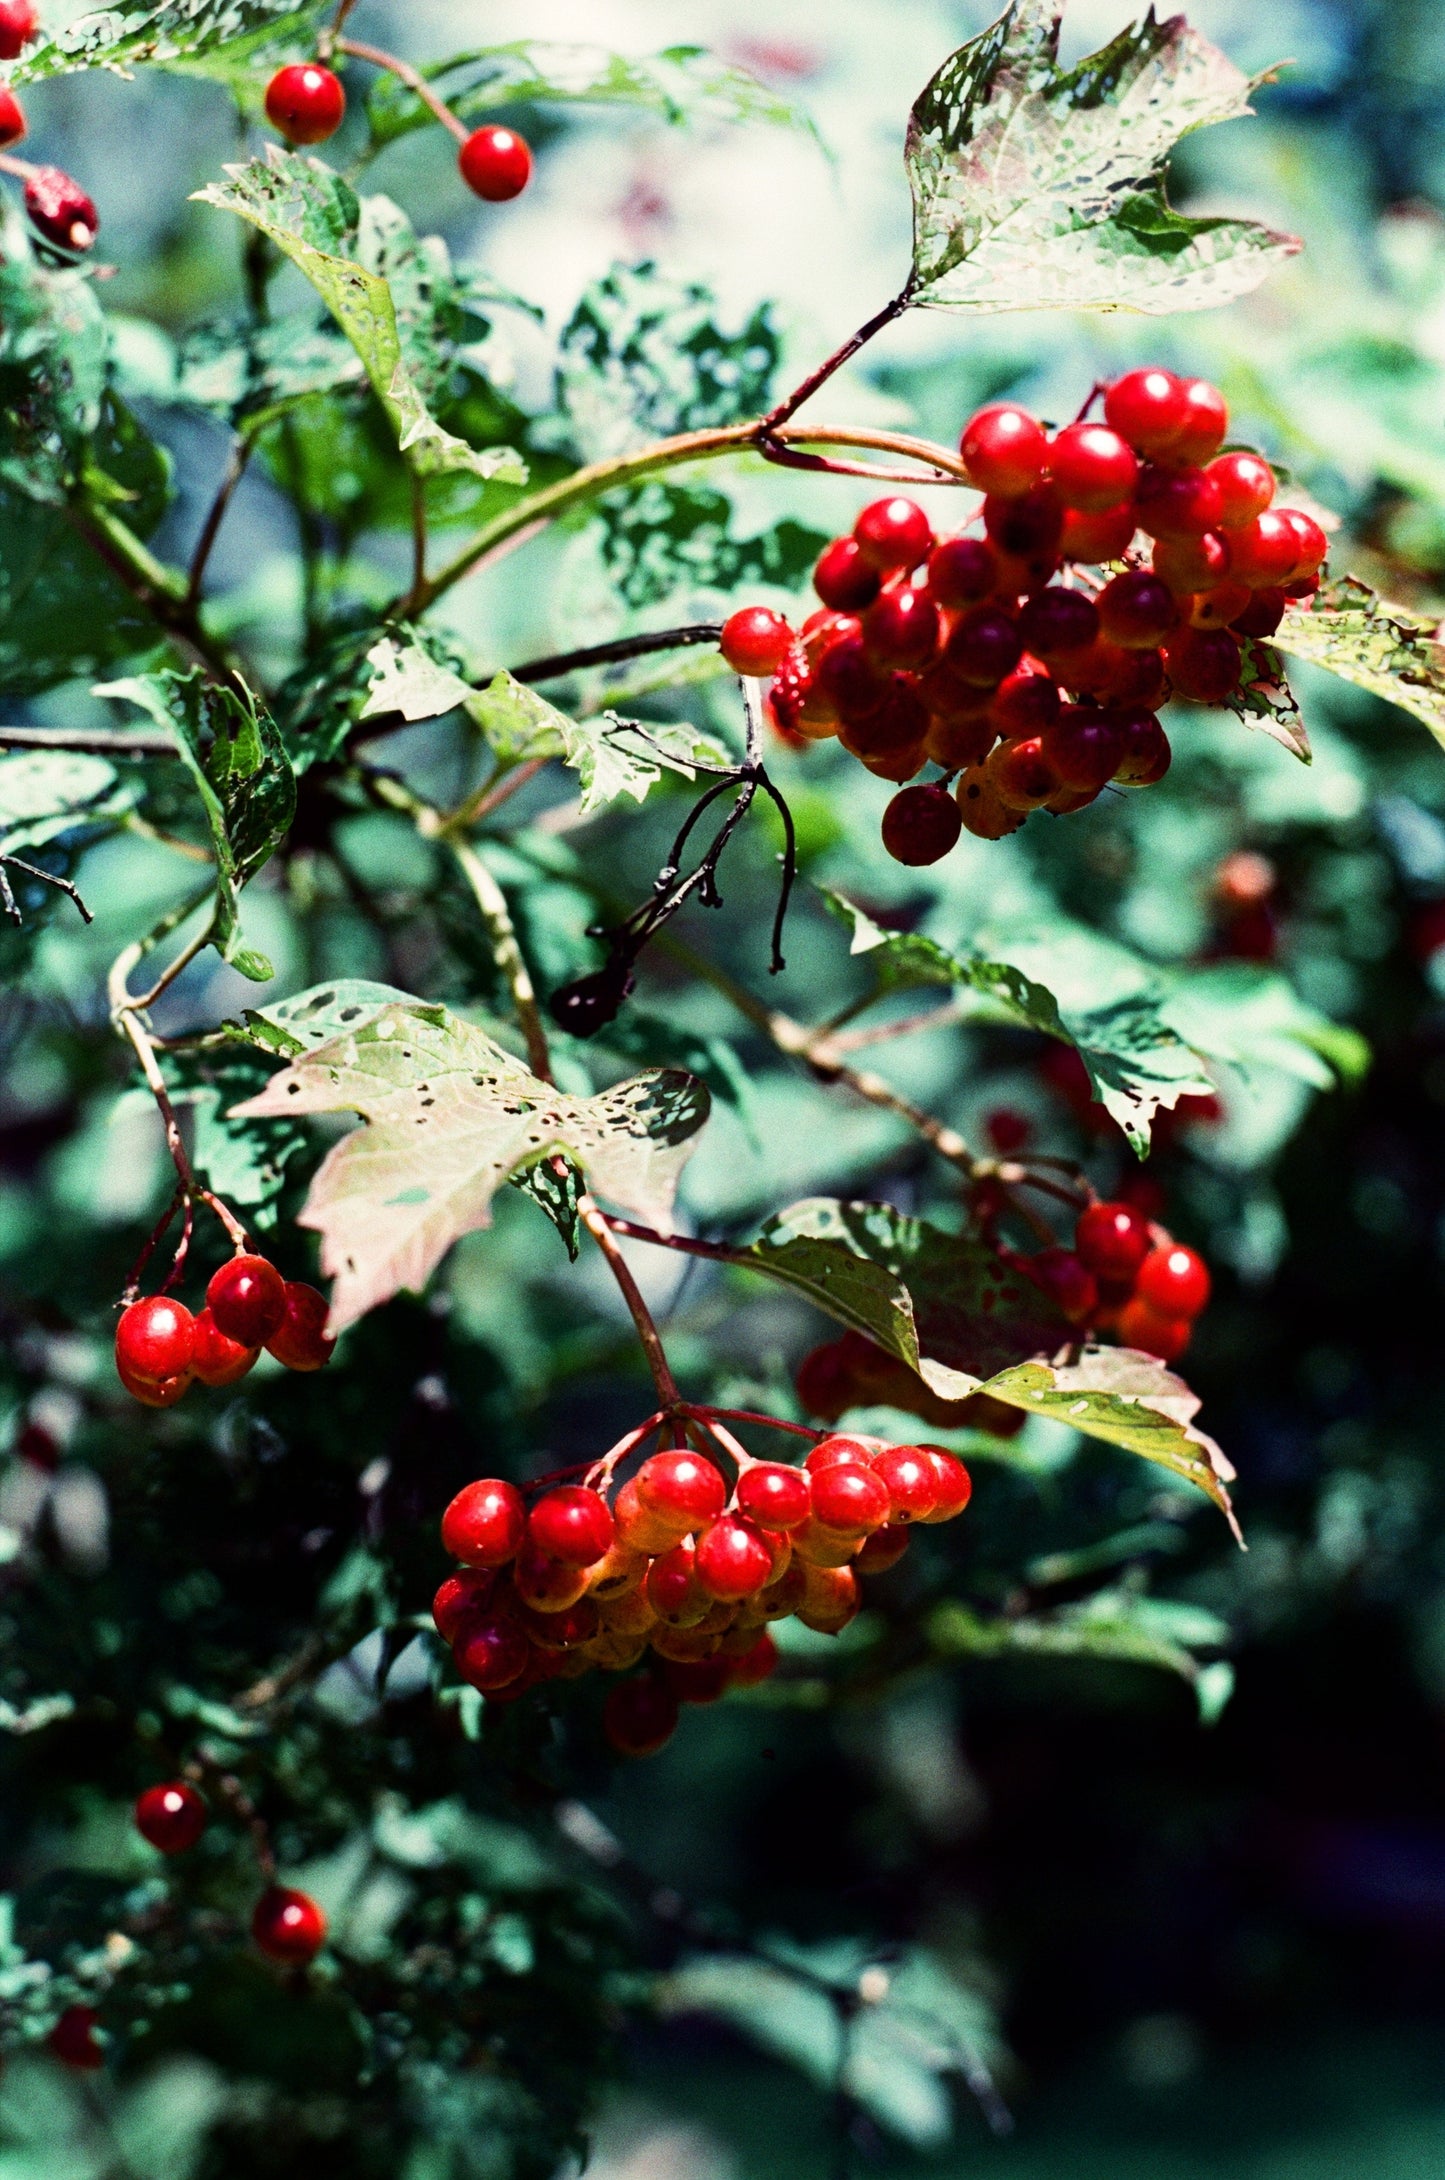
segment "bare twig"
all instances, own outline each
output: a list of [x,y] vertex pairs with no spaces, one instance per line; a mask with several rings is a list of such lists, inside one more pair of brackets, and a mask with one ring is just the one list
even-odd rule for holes
[[446,843],[471,888],[487,929],[496,963],[506,981],[526,1046],[532,1072],[546,1082],[552,1080],[549,1046],[532,983],[503,892],[476,849],[466,840],[449,835]]
[[223,521],[235,493],[245,473],[255,442],[255,434],[238,437],[233,444],[222,480],[203,525],[192,557],[186,591],[186,601],[193,614],[199,606],[206,569]]
[[437,120],[461,143],[466,143],[470,132],[421,74],[407,62],[388,50],[333,34],[331,41],[333,50],[367,62],[393,75],[427,106]]
[[100,728],[84,731],[24,726],[0,726],[0,748],[31,749],[124,758],[177,757],[179,753],[174,738],[163,734],[134,733]]
[[511,669],[513,679],[530,684],[564,677],[591,667],[621,662],[658,652],[716,643],[721,633],[718,623],[689,624],[668,630],[650,631],[565,653],[555,654]]

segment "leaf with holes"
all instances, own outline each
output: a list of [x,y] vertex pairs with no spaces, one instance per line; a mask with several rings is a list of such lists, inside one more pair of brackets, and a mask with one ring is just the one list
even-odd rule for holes
[[1290,606],[1272,641],[1279,650],[1317,666],[1405,710],[1423,722],[1439,742],[1445,745],[1445,654],[1438,621],[1386,601],[1359,579],[1348,576],[1323,586],[1310,602]]
[[199,790],[212,837],[217,866],[217,891],[210,939],[224,959],[253,981],[267,981],[273,972],[268,959],[242,943],[239,906],[241,890],[269,858],[290,827],[296,808],[295,776],[273,719],[256,697],[210,681],[198,669],[187,676],[167,670],[96,687],[95,694],[134,704],[171,732]]
[[36,262],[22,227],[15,220],[6,220],[0,250],[0,482],[30,500],[63,507],[87,465],[90,442],[100,426],[106,389],[107,333],[92,281],[78,269],[50,270]]
[[510,1176],[557,1152],[573,1159],[597,1194],[667,1231],[678,1179],[709,1111],[707,1091],[681,1071],[659,1071],[634,1078],[594,1097],[576,1097],[543,1083],[480,1030],[441,1007],[412,1001],[385,1007],[356,1028],[295,1059],[261,1094],[236,1109],[233,1118],[354,1111],[367,1123],[331,1148],[313,1182],[300,1222],[322,1233],[322,1268],[334,1277],[331,1329],[342,1329],[402,1288],[419,1291],[458,1236],[489,1224],[492,1195]]
[[389,637],[382,639],[366,656],[375,673],[369,693],[360,714],[361,720],[395,714],[410,723],[437,718],[469,703],[474,693],[470,685],[450,668],[438,662],[420,643],[412,641],[402,646]]
[[1283,659],[1275,646],[1255,638],[1244,638],[1242,644],[1242,665],[1240,685],[1225,700],[1227,707],[1248,726],[1266,734],[1307,765],[1312,762],[1312,749],[1300,708],[1286,676]]
[[644,726],[610,711],[576,720],[503,671],[484,690],[473,693],[466,709],[497,754],[510,762],[559,755],[579,775],[583,815],[625,795],[641,803],[666,769],[693,780],[699,767],[728,765],[728,752],[710,736],[686,722],[654,723]]
[[8,72],[14,81],[24,82],[101,66],[124,74],[143,62],[164,66],[205,65],[208,56],[224,56],[229,67],[250,63],[269,48],[289,40],[314,40],[314,27],[327,11],[328,0],[242,0],[112,0],[108,7],[83,10],[66,26],[41,39]]
[[906,157],[914,203],[914,252],[908,299],[917,303],[992,312],[1045,307],[1165,313],[1218,306],[1250,291],[1300,246],[1296,239],[1235,218],[1186,218],[1167,204],[1164,170],[1178,141],[1192,131],[1249,114],[1250,80],[1178,15],[1159,24],[1152,13],[1071,69],[1058,64],[1059,0],[1015,0],[1003,18],[948,59],[920,96],[910,118]]

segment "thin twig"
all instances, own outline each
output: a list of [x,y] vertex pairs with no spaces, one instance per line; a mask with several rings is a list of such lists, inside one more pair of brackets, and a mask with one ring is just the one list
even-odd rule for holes
[[445,817],[442,829],[448,835],[464,832],[490,815],[536,776],[550,760],[546,758],[535,758],[518,765],[498,779],[495,773],[473,795]]
[[661,1409],[671,1411],[680,1404],[680,1394],[665,1353],[659,1332],[635,1279],[611,1231],[606,1217],[589,1194],[582,1194],[578,1201],[578,1215],[605,1257],[627,1304],[652,1374]]
[[470,886],[487,929],[496,963],[506,982],[527,1049],[529,1066],[534,1074],[547,1083],[553,1081],[548,1041],[530,976],[503,892],[476,849],[465,839],[449,836],[446,843]]
[[233,443],[225,472],[201,530],[192,558],[186,593],[187,603],[193,612],[198,608],[206,569],[223,521],[235,493],[246,471],[255,443],[255,434],[238,437]]
[[332,49],[367,62],[393,75],[427,106],[436,118],[461,144],[467,142],[470,132],[417,70],[404,60],[385,49],[341,36],[332,36]]
[[411,479],[411,508],[413,551],[413,569],[412,596],[419,596],[425,591],[428,542],[428,522],[424,480],[413,471]]
[[511,669],[512,679],[529,684],[561,678],[594,666],[623,662],[657,652],[716,643],[721,633],[720,624],[703,623],[647,632],[546,657]]
[[0,748],[33,749],[124,758],[178,757],[179,752],[174,738],[163,734],[131,733],[100,728],[81,732],[67,729],[23,726],[0,726]]

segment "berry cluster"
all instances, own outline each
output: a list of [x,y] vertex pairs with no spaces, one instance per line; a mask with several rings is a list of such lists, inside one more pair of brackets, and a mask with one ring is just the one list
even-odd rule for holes
[[1172,1239],[1135,1207],[1119,1200],[1090,1203],[1077,1220],[1072,1249],[1054,1246],[1011,1261],[1053,1300],[1070,1323],[1089,1333],[1113,1332],[1122,1344],[1171,1362],[1183,1354],[1190,1341],[1194,1323],[1209,1301],[1211,1281],[1207,1265],[1193,1249]]
[[[333,70],[318,61],[284,66],[272,77],[265,95],[265,111],[274,128],[292,144],[309,146],[326,141],[338,132],[347,110],[344,86]],[[525,139],[507,126],[489,124],[463,136],[457,162],[463,179],[476,195],[494,203],[514,199],[526,188],[532,174],[532,153]]]
[[329,1308],[325,1297],[309,1284],[287,1281],[266,1258],[239,1253],[212,1275],[203,1310],[195,1315],[183,1304],[164,1294],[142,1298],[124,1308],[116,1329],[115,1363],[123,1386],[138,1400],[151,1407],[170,1407],[180,1399],[194,1378],[213,1388],[231,1384],[251,1371],[263,1347],[290,1370],[317,1371],[329,1361],[335,1343],[324,1334]]
[[676,1727],[679,1702],[711,1703],[730,1687],[768,1678],[778,1657],[768,1624],[792,1616],[818,1632],[839,1633],[860,1609],[859,1574],[891,1568],[907,1550],[909,1525],[950,1521],[968,1505],[972,1485],[964,1465],[942,1449],[836,1435],[819,1440],[801,1467],[734,1454],[738,1472],[733,1492],[712,1458],[687,1448],[655,1452],[608,1500],[600,1489],[571,1485],[548,1488],[529,1509],[514,1484],[486,1478],[463,1488],[442,1517],[442,1542],[462,1568],[437,1591],[432,1614],[463,1679],[493,1700],[510,1700],[545,1679],[578,1677],[594,1667],[623,1674],[653,1654],[646,1670],[615,1685],[603,1706],[604,1731],[618,1752],[637,1756],[659,1749]]
[[774,725],[795,744],[834,736],[876,776],[903,784],[933,761],[945,778],[902,788],[883,816],[883,844],[903,864],[930,864],[950,851],[963,830],[990,840],[1016,830],[1035,809],[1067,814],[1094,801],[1106,785],[1148,787],[1167,772],[1171,749],[1156,713],[1170,697],[1217,705],[1241,685],[1244,639],[1272,635],[1289,601],[1317,590],[1328,539],[1310,514],[1273,505],[1277,479],[1254,451],[1222,451],[1229,415],[1217,388],[1158,369],[1139,369],[1104,390],[1104,422],[1081,420],[1053,433],[1018,406],[987,406],[964,427],[960,449],[969,480],[983,495],[977,533],[936,539],[924,510],[902,495],[876,500],[819,556],[813,580],[821,605],[790,644],[780,617],[755,608],[733,616],[724,630],[723,652],[739,672],[773,673],[769,702]]

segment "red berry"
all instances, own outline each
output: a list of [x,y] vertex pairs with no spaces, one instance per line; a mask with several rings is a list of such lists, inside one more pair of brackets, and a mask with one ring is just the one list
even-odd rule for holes
[[1211,1280],[1207,1265],[1195,1251],[1183,1244],[1169,1243],[1153,1250],[1144,1261],[1137,1275],[1136,1296],[1160,1315],[1192,1319],[1201,1313],[1210,1298]]
[[731,1602],[752,1596],[774,1578],[773,1554],[753,1523],[726,1513],[705,1528],[697,1541],[694,1572],[699,1586],[712,1598]]
[[1135,453],[1123,437],[1108,425],[1081,421],[1058,432],[1049,450],[1049,473],[1056,492],[1066,507],[1088,513],[1102,513],[1129,499],[1135,489],[1139,466]]
[[1026,812],[1042,806],[1059,790],[1060,780],[1048,757],[1042,736],[1001,741],[985,762],[985,781],[1006,809]]
[[1230,574],[1252,588],[1272,587],[1290,579],[1300,555],[1299,540],[1288,509],[1270,508],[1230,534]]
[[1188,1319],[1160,1314],[1137,1296],[1126,1303],[1118,1316],[1116,1328],[1122,1344],[1169,1362],[1178,1358],[1186,1349],[1192,1335],[1192,1323]]
[[131,1390],[138,1384],[152,1389],[173,1380],[189,1377],[194,1349],[195,1319],[184,1305],[167,1296],[159,1295],[138,1300],[123,1311],[116,1328],[115,1349],[117,1368]]
[[1228,425],[1228,408],[1223,396],[1210,382],[1197,378],[1185,382],[1183,389],[1183,416],[1180,429],[1167,448],[1167,460],[1183,464],[1202,464],[1214,455],[1224,439]]
[[961,453],[970,483],[983,492],[1010,499],[1024,493],[1039,481],[1048,455],[1048,441],[1043,426],[1024,409],[1006,403],[981,408],[966,424],[960,438]]
[[836,538],[821,554],[814,569],[813,582],[815,590],[826,606],[842,612],[860,612],[873,602],[882,586],[879,571],[864,555],[856,539],[850,536]]
[[678,1723],[678,1698],[660,1677],[650,1672],[619,1683],[610,1690],[603,1708],[603,1730],[610,1745],[620,1754],[637,1757],[655,1753],[670,1739]]
[[1024,656],[1016,669],[1002,680],[994,694],[988,716],[994,727],[1004,735],[1028,735],[1040,732],[1058,718],[1061,706],[1060,686],[1037,659]]
[[1326,559],[1328,552],[1328,538],[1324,530],[1312,517],[1297,509],[1286,508],[1280,511],[1292,528],[1300,546],[1300,555],[1295,565],[1293,580],[1313,575]]
[[432,1604],[432,1618],[439,1634],[448,1645],[452,1644],[468,1621],[484,1612],[495,1587],[495,1577],[490,1569],[463,1570],[445,1579],[435,1593]]
[[1208,532],[1202,538],[1156,543],[1151,557],[1153,570],[1177,597],[1184,597],[1218,585],[1230,572],[1233,548],[1220,532]]
[[441,1540],[445,1551],[465,1565],[476,1567],[498,1567],[513,1559],[524,1541],[527,1524],[525,1502],[514,1484],[500,1479],[483,1479],[470,1484],[454,1495],[441,1520]]
[[193,1380],[190,1372],[154,1383],[135,1377],[123,1363],[117,1361],[117,1374],[124,1389],[137,1401],[149,1407],[163,1409],[173,1406],[183,1397]]
[[596,1491],[576,1486],[560,1486],[547,1491],[533,1506],[528,1521],[529,1542],[542,1552],[567,1565],[587,1567],[604,1558],[614,1539],[614,1523],[607,1504]]
[[644,1508],[684,1531],[699,1527],[722,1512],[728,1494],[722,1476],[712,1462],[697,1454],[683,1450],[656,1453],[643,1463],[635,1478],[637,1494]]
[[65,2009],[58,2018],[47,2037],[48,2048],[64,2063],[77,2070],[95,2071],[104,2065],[104,2052],[95,2035],[100,2016],[94,2009],[83,2005],[74,2005]]
[[248,1373],[258,1358],[260,1349],[246,1346],[227,1337],[216,1325],[209,1309],[205,1309],[195,1318],[193,1328],[192,1372],[202,1383],[212,1387],[221,1387],[237,1381]]
[[1220,524],[1227,529],[1242,527],[1271,505],[1275,490],[1275,479],[1271,466],[1260,456],[1250,451],[1237,451],[1220,455],[1208,465],[1207,473],[1220,485],[1223,503]]
[[1079,592],[1062,586],[1048,586],[1031,596],[1021,610],[1018,626],[1026,651],[1046,660],[1080,650],[1093,643],[1098,633],[1098,612],[1092,601]]
[[27,124],[21,106],[8,86],[0,85],[0,149],[8,148],[22,140],[27,132]]
[[876,1574],[888,1571],[904,1557],[910,1545],[910,1523],[897,1522],[887,1525],[867,1535],[850,1565],[859,1573]]
[[1107,389],[1104,406],[1108,423],[1138,452],[1152,456],[1163,452],[1184,428],[1189,411],[1184,385],[1173,373],[1156,367],[1131,371]]
[[243,1254],[232,1258],[213,1275],[207,1287],[207,1305],[217,1328],[229,1338],[249,1347],[260,1347],[271,1341],[285,1323],[287,1311],[286,1284],[274,1266],[263,1257]]
[[685,1539],[654,1559],[645,1579],[646,1596],[659,1617],[673,1625],[693,1624],[705,1614],[710,1599],[697,1582],[695,1545]]
[[461,1678],[484,1694],[507,1686],[518,1678],[526,1668],[530,1654],[528,1637],[515,1619],[497,1614],[466,1621],[454,1642],[454,1658]]
[[1121,558],[1130,546],[1138,526],[1132,498],[1117,507],[1095,514],[1087,514],[1074,510],[1066,511],[1060,543],[1061,554],[1066,560],[1095,563],[1103,563]]
[[1041,736],[1044,753],[1060,784],[1076,792],[1094,792],[1113,777],[1123,753],[1123,739],[1117,719],[1109,712],[1086,706],[1070,706],[1061,713],[1059,720]]
[[879,1449],[879,1441],[846,1434],[831,1434],[817,1442],[806,1457],[805,1468],[814,1477],[819,1471],[840,1464],[868,1466]]
[[1049,486],[1037,485],[1017,497],[986,496],[982,511],[988,538],[1000,553],[1025,561],[1056,552],[1062,535],[1065,511],[1056,493]]
[[1152,648],[1178,621],[1178,611],[1171,588],[1155,573],[1142,569],[1127,571],[1112,578],[1098,598],[1099,628],[1106,641],[1124,648]]
[[927,566],[927,583],[930,593],[942,608],[954,610],[980,602],[991,594],[997,585],[998,567],[994,554],[982,540],[955,536],[941,541],[930,555]]
[[153,1785],[141,1793],[134,1806],[134,1822],[144,1838],[163,1853],[173,1854],[185,1851],[199,1840],[208,1822],[208,1807],[199,1792],[184,1781]]
[[737,610],[723,624],[718,646],[726,663],[739,675],[757,678],[773,676],[782,665],[794,641],[793,632],[785,618],[768,608],[759,606]]
[[906,584],[885,590],[863,616],[863,636],[869,656],[882,665],[900,668],[918,668],[929,662],[938,646],[940,626],[939,609],[927,590]]
[[1253,590],[1247,606],[1234,616],[1230,624],[1236,634],[1260,640],[1266,639],[1276,632],[1284,616],[1287,602],[1284,589],[1272,586]]
[[1171,686],[1177,695],[1206,704],[1218,704],[1238,686],[1242,672],[1242,653],[1237,639],[1227,630],[1213,631],[1186,629],[1170,639],[1163,649]]
[[[807,1519],[812,1511],[811,1482],[806,1470],[781,1463],[758,1463],[743,1471],[737,1484],[736,1497],[739,1510],[754,1521],[773,1530],[788,1530]],[[806,1365],[828,1350],[819,1350],[808,1358],[799,1373],[800,1398]]]
[[808,1566],[805,1572],[806,1587],[803,1598],[796,1608],[796,1617],[805,1625],[818,1632],[838,1634],[857,1614],[861,1605],[861,1590],[855,1573],[850,1566],[822,1566]]
[[1002,1156],[1010,1156],[1024,1149],[1033,1137],[1033,1124],[1026,1116],[1011,1108],[999,1107],[990,1110],[984,1117],[984,1129],[993,1150]]
[[251,1927],[255,1943],[266,1956],[279,1961],[304,1965],[313,1959],[325,1941],[328,1920],[315,1900],[303,1891],[281,1886],[271,1886],[263,1893],[254,1910]]
[[926,1520],[937,1503],[939,1486],[938,1477],[929,1454],[922,1448],[910,1446],[887,1447],[876,1456],[871,1470],[885,1486],[890,1498],[889,1523],[896,1524]]
[[889,1490],[871,1468],[852,1461],[839,1461],[818,1469],[813,1476],[813,1519],[822,1527],[846,1534],[865,1532],[880,1527],[890,1518]]
[[1219,527],[1223,505],[1223,494],[1217,480],[1206,470],[1190,467],[1171,469],[1153,467],[1144,470],[1136,500],[1139,525],[1151,537],[1167,541],[1191,541]]
[[520,195],[529,183],[533,168],[532,154],[526,139],[504,125],[490,124],[476,129],[461,147],[458,162],[463,179],[475,194],[489,202],[509,201]]
[[889,801],[882,820],[882,842],[889,857],[903,865],[915,867],[931,865],[949,853],[958,841],[963,826],[960,814],[949,790],[936,782],[905,787]]
[[523,1607],[520,1617],[523,1631],[530,1641],[549,1653],[556,1654],[591,1640],[598,1632],[601,1623],[597,1604],[591,1596],[581,1595],[558,1611],[539,1611],[534,1608]]
[[860,627],[846,622],[842,628],[831,633],[813,671],[817,691],[843,722],[860,722],[881,707],[887,690],[886,676],[868,655]]
[[861,511],[854,525],[854,537],[865,560],[879,571],[910,570],[928,557],[934,542],[929,518],[917,504],[901,495],[875,501]]
[[1073,1249],[1082,1263],[1099,1278],[1109,1281],[1131,1281],[1151,1247],[1148,1221],[1134,1208],[1118,1201],[1102,1201],[1088,1206],[1077,1221]]
[[311,1372],[321,1369],[330,1361],[337,1342],[326,1336],[325,1329],[329,1314],[327,1298],[308,1283],[287,1281],[284,1286],[285,1316],[279,1328],[265,1343],[268,1351],[287,1368],[300,1372]]
[[265,94],[265,112],[272,125],[293,144],[311,145],[325,141],[337,133],[346,112],[346,95],[341,81],[330,68],[313,62],[286,65],[272,77]]
[[1073,1252],[1059,1247],[1048,1247],[1024,1261],[1022,1267],[1033,1282],[1056,1303],[1063,1315],[1073,1324],[1086,1324],[1097,1311],[1099,1300],[1097,1281]]
[[1253,594],[1246,584],[1232,580],[1195,596],[1190,614],[1190,625],[1196,628],[1211,629],[1230,627],[1251,606]]
[[33,0],[0,0],[0,60],[12,60],[19,57],[25,44],[36,36],[39,25],[38,10]]
[[530,1540],[525,1541],[512,1567],[512,1582],[519,1600],[534,1610],[546,1614],[562,1612],[578,1601],[587,1589],[588,1579],[587,1570],[561,1561],[538,1549]]
[[944,655],[950,672],[961,681],[984,688],[996,688],[1020,661],[1023,647],[1019,629],[1012,617],[997,607],[982,606],[964,615],[955,625],[947,641]]
[[765,1628],[746,1652],[731,1660],[731,1680],[734,1685],[743,1686],[756,1685],[769,1678],[776,1668],[779,1660],[778,1644]]
[[924,1446],[916,1450],[927,1453],[933,1466],[936,1485],[935,1503],[931,1512],[920,1518],[931,1526],[955,1519],[968,1506],[972,1493],[971,1476],[963,1463],[945,1449],[934,1446]]
[[725,1694],[733,1679],[733,1659],[720,1654],[697,1660],[664,1659],[662,1668],[663,1678],[680,1703],[703,1706],[716,1702]]

